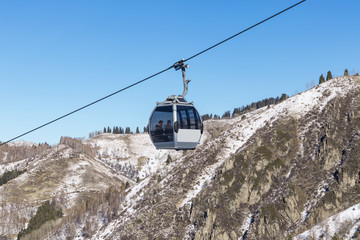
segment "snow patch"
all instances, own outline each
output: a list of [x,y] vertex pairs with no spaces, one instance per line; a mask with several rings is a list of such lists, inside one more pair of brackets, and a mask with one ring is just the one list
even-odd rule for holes
[[22,140],[18,140],[20,141],[16,141],[7,143],[9,147],[30,147],[38,145],[38,144],[31,142],[24,141]]
[[325,195],[327,187],[325,180],[323,180],[320,184],[317,190],[315,197],[305,204],[305,208],[303,212],[301,212],[301,221],[304,222],[307,218],[313,206],[315,206],[320,199]]
[[254,221],[254,219],[253,215],[249,212],[248,212],[246,217],[243,221],[243,223],[240,229],[241,233],[242,231],[241,237],[238,238],[238,240],[245,239],[246,237],[244,238],[250,229],[251,226]]
[[350,230],[345,239],[350,239],[357,229],[360,224],[359,220],[360,218],[360,204],[357,204],[337,214],[330,217],[326,220],[310,229],[293,238],[296,240],[306,240],[312,237],[318,239],[323,236],[327,239],[333,236],[340,231],[349,226],[354,225]]
[[[226,147],[222,153],[218,155],[217,163],[205,168],[204,170],[196,180],[193,189],[188,192],[186,196],[182,201],[180,206],[184,206],[202,190],[206,181],[211,179],[215,172],[216,168],[220,167],[225,161],[227,159],[245,144],[256,132],[267,124],[271,127],[273,122],[281,117],[287,117],[291,116],[297,118],[301,118],[311,111],[321,112],[328,102],[337,96],[342,97],[354,87],[352,78],[346,77],[340,77],[329,81],[328,81],[303,93],[298,94],[276,105],[272,105],[270,110],[266,107],[261,108],[232,119],[220,120],[208,120],[208,124],[229,124],[233,126],[230,131],[223,133],[223,139]],[[289,172],[289,177],[291,172]]]

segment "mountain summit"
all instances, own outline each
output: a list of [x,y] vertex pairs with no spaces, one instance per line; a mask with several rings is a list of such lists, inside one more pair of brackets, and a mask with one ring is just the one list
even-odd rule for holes
[[[47,222],[20,239],[232,239],[302,239],[339,237],[347,239],[358,235],[360,224],[360,190],[359,185],[360,177],[360,110],[360,76],[344,76],[327,81],[305,92],[296,95],[280,103],[248,112],[232,119],[208,120],[204,122],[205,130],[200,144],[195,151],[181,151],[155,150],[146,134],[122,135],[103,134],[87,140],[79,140],[65,137],[54,147],[45,147],[29,156],[24,153],[21,159],[14,157],[14,149],[22,146],[9,145],[0,150],[2,172],[18,169],[26,172],[0,186],[1,215],[0,236],[14,239],[19,231],[29,226],[39,206],[48,199],[63,211],[63,217]],[[37,146],[25,146],[33,149]]]

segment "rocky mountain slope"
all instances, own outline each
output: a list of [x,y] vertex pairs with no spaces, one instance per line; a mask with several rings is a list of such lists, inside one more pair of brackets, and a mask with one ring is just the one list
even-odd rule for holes
[[[25,226],[42,201],[50,200],[63,208],[64,216],[53,224],[36,231],[37,239],[251,239],[329,239],[336,234],[342,239],[357,237],[360,224],[359,198],[360,154],[359,140],[360,132],[360,77],[352,76],[333,79],[307,91],[296,95],[278,104],[256,110],[232,119],[212,120],[205,121],[205,131],[200,144],[195,151],[181,151],[155,150],[146,134],[124,135],[104,134],[84,141],[68,138],[62,138],[59,145],[46,149],[35,155],[11,162],[3,158],[2,171],[16,168],[28,171],[0,187],[0,237],[13,238]],[[11,154],[3,152],[2,157]]]

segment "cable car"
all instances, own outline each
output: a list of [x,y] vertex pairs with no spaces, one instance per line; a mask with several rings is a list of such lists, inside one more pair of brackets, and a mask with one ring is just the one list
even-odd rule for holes
[[185,69],[189,66],[184,64],[183,60],[174,65],[176,70],[182,69],[184,88],[183,94],[178,96],[174,95],[168,97],[165,101],[156,103],[157,105],[152,112],[149,120],[148,131],[152,142],[157,149],[169,149],[184,150],[195,149],[200,141],[203,131],[203,124],[199,113],[192,102],[187,102],[184,97],[187,93],[187,85],[190,80],[187,80],[185,74]]

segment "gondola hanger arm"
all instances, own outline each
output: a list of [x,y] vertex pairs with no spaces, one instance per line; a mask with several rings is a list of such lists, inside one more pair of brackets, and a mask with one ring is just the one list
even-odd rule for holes
[[181,69],[182,71],[183,83],[184,89],[182,95],[179,95],[184,98],[188,91],[188,83],[192,80],[186,79],[186,68],[189,68],[188,64],[184,64],[184,59],[183,59],[177,62],[173,65],[176,71]]

